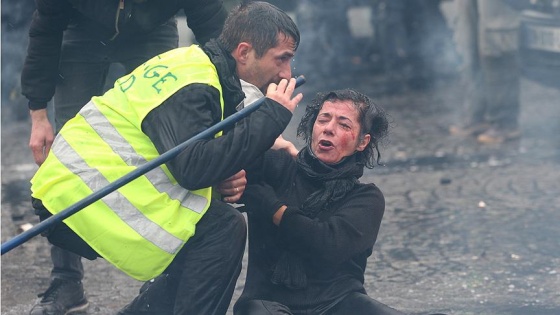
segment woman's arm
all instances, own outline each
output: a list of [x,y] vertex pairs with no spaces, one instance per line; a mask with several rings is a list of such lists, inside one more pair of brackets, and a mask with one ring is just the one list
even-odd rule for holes
[[347,260],[359,253],[370,248],[375,244],[384,212],[385,202],[381,192],[374,184],[360,186],[356,191],[349,194],[342,204],[326,219],[312,219],[304,215],[299,208],[292,208],[288,206],[282,213],[279,227],[278,240],[285,247],[296,251],[305,256],[311,256],[325,261],[332,264],[336,264]]

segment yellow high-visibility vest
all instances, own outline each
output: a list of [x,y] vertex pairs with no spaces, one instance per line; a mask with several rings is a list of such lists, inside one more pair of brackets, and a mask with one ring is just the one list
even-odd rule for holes
[[[188,47],[178,48],[152,58],[129,74],[117,80],[113,88],[103,96],[95,97],[71,120],[65,125],[55,139],[50,154],[32,179],[32,196],[41,200],[50,213],[56,214],[160,155],[151,141],[142,131],[141,124],[147,114],[184,86],[194,83],[209,84],[222,92],[217,72],[207,55],[197,45]],[[190,192],[179,185],[165,165],[161,165],[66,219],[65,223],[105,259],[135,279],[148,280],[162,273],[190,237],[195,233],[195,226],[209,206],[212,192],[210,187]],[[223,98],[220,97],[221,106],[223,111]]]

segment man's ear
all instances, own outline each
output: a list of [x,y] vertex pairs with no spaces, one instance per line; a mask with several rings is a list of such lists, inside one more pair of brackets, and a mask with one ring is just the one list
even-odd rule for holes
[[356,151],[360,151],[360,152],[364,150],[369,143],[371,139],[371,138],[370,134],[365,134],[359,143],[356,149]]
[[232,54],[233,58],[240,64],[246,64],[247,61],[249,57],[249,53],[250,53],[252,49],[252,45],[246,42],[242,42],[237,45],[237,47],[233,50]]

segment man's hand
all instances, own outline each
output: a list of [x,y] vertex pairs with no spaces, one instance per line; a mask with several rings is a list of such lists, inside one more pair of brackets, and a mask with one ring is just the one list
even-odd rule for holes
[[230,203],[235,203],[240,199],[243,194],[245,187],[247,183],[246,174],[245,170],[241,170],[241,171],[223,181],[214,188],[222,195],[224,201]]
[[38,110],[31,110],[30,113],[32,126],[31,127],[31,133],[29,143],[29,147],[31,150],[36,164],[40,166],[45,160],[49,152],[54,139],[54,132],[48,118],[46,109],[40,109]]
[[279,103],[289,110],[293,113],[297,105],[303,98],[303,94],[299,93],[294,97],[292,99],[292,94],[294,93],[296,80],[295,78],[291,78],[290,80],[282,79],[278,84],[272,83],[268,86],[266,96],[267,97]]

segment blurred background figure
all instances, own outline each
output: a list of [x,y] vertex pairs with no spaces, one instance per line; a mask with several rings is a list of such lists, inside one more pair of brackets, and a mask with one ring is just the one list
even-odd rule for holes
[[376,58],[381,65],[380,69],[387,77],[389,92],[399,92],[405,87],[421,89],[431,87],[437,78],[445,78],[455,73],[457,58],[453,45],[451,29],[449,28],[440,8],[442,0],[424,0],[416,1],[394,0],[370,0],[372,8],[371,21],[374,31],[374,39],[371,54],[380,56]]
[[294,61],[294,74],[305,74],[311,82],[325,86],[331,81],[339,78],[341,74],[347,73],[351,70],[351,56],[356,50],[351,36],[347,14],[349,8],[355,1],[321,0],[299,0],[295,9],[295,18],[301,33],[301,42]]
[[464,137],[473,136],[477,137],[477,141],[484,144],[498,144],[511,140],[518,139],[521,135],[518,124],[520,105],[519,95],[520,90],[519,53],[518,37],[519,33],[519,12],[509,5],[522,1],[488,0],[455,0],[456,12],[455,39],[462,60],[461,75],[462,83],[466,90],[467,96],[464,101],[464,120],[458,124],[450,127],[450,134]]
[[456,72],[457,57],[453,46],[452,33],[441,11],[441,0],[420,0],[416,1],[394,0],[364,0],[338,1],[300,0],[295,7],[295,19],[302,33],[302,42],[295,59],[294,74],[305,74],[312,84],[318,85],[317,89],[343,88],[361,83],[364,77],[374,75],[382,77],[383,93],[394,93],[409,88],[421,89],[431,87],[437,78],[448,77]]

